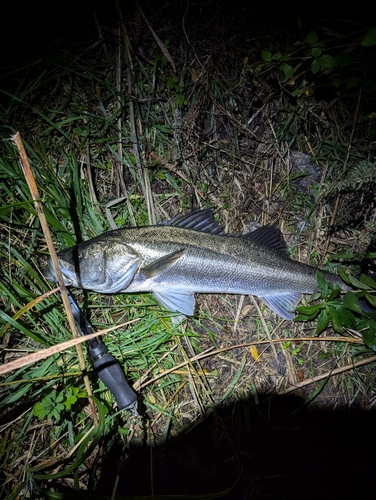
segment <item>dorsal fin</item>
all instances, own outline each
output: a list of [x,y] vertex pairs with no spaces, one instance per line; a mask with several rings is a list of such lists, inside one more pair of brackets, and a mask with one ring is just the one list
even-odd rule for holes
[[163,225],[167,225],[171,226],[184,228],[214,234],[220,235],[224,235],[225,233],[220,225],[215,221],[212,209],[207,209],[203,210],[195,209],[190,212],[186,214],[179,214],[173,217],[171,220],[163,222]]
[[276,227],[270,226],[264,226],[242,236],[242,238],[246,239],[249,241],[256,242],[263,245],[273,249],[287,253],[287,247],[282,234]]

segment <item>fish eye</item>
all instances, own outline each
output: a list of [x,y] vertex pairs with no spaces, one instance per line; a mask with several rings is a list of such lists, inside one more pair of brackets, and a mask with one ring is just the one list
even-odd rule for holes
[[78,247],[74,247],[69,253],[67,256],[67,260],[68,262],[76,267],[78,266],[82,256],[81,255],[77,248]]

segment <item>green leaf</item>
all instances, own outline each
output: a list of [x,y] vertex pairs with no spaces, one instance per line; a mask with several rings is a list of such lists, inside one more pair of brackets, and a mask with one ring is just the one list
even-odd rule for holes
[[161,124],[163,125],[154,125],[154,129],[155,128],[163,133],[168,134],[172,134],[173,132],[170,126]]
[[328,295],[329,289],[329,285],[325,280],[323,274],[319,271],[318,270],[316,277],[317,275],[317,279],[319,287],[322,297],[325,297],[325,299]]
[[337,66],[340,70],[345,68],[349,66],[351,62],[351,58],[349,54],[343,53],[344,54],[340,54],[337,58]]
[[72,405],[76,403],[77,399],[77,397],[72,395],[68,397],[67,398],[64,402],[64,405],[66,410],[70,410]]
[[361,43],[362,46],[372,46],[376,45],[376,27],[373,27],[367,32]]
[[319,71],[320,67],[320,65],[318,61],[318,59],[314,59],[314,60],[311,65],[311,70],[313,74],[315,74]]
[[71,408],[77,400],[77,393],[79,392],[79,388],[77,387],[70,387],[66,392],[66,398],[64,402],[64,405],[66,410],[70,410]]
[[371,278],[370,276],[363,274],[361,274],[360,278],[360,282],[367,286],[368,286],[376,290],[376,281]]
[[337,307],[335,309],[338,316],[339,324],[340,322],[341,327],[352,328],[356,327],[356,320],[354,315],[341,304]]
[[323,309],[320,314],[318,318],[316,330],[316,333],[319,334],[327,328],[329,321],[329,316],[327,311],[325,310],[327,309]]
[[294,71],[293,67],[286,63],[283,63],[280,67],[280,68],[283,72],[285,76],[289,78],[293,78],[294,72]]
[[340,263],[337,268],[338,272],[338,273],[340,277],[346,284],[350,284],[349,276],[350,275],[346,273]]
[[346,79],[345,78],[346,88],[349,89],[356,87],[360,84],[361,81],[360,78],[356,77],[350,77]]
[[40,420],[42,420],[46,417],[47,413],[47,410],[45,406],[42,402],[37,402],[34,406],[33,410],[33,414]]
[[310,45],[312,45],[316,43],[318,39],[316,32],[313,30],[312,30],[307,34],[305,42],[309,44]]
[[308,316],[317,315],[320,310],[321,310],[322,306],[321,304],[314,304],[316,305],[306,306],[299,306],[297,307],[297,311],[300,315],[301,314]]
[[315,47],[311,49],[311,54],[314,58],[318,58],[321,54],[322,52],[321,48],[317,47]]
[[85,439],[81,443],[76,454],[76,459],[72,464],[56,473],[48,474],[33,474],[41,468],[31,469],[34,479],[39,479],[43,480],[50,479],[54,479],[66,476],[79,467],[84,461],[93,451],[98,444],[99,441],[103,436],[105,421],[105,408],[97,399],[93,397],[97,407],[99,415],[99,422],[97,426],[92,428],[86,435]]
[[263,50],[262,49],[261,54],[263,61],[267,62],[271,62],[272,58],[272,55],[270,51],[268,50]]
[[281,62],[287,62],[291,60],[291,56],[288,54],[284,54],[286,55],[282,55],[281,60],[280,58]]
[[332,307],[327,307],[327,312],[328,312],[332,327],[336,332],[341,333],[343,332],[343,327],[336,309]]
[[355,287],[362,290],[368,290],[372,289],[372,288],[358,280],[351,275],[347,276],[349,277],[350,284]]
[[15,328],[25,335],[31,338],[35,341],[42,344],[46,344],[47,343],[42,337],[35,333],[29,330],[9,316],[4,312],[0,310],[0,319],[1,319]]
[[67,389],[65,395],[66,393],[64,404],[66,410],[70,410],[72,405],[75,404],[80,397],[85,397],[86,395],[85,391],[83,392],[82,393],[78,387],[71,387]]
[[315,313],[311,315],[298,314],[294,319],[295,322],[305,322],[314,320],[317,316],[317,313]]
[[340,77],[336,76],[332,76],[330,79],[331,84],[335,87],[337,88],[341,85],[343,80]]
[[350,310],[359,313],[363,312],[359,304],[356,294],[353,292],[349,292],[344,295],[343,299],[343,303],[346,308]]
[[61,403],[65,399],[65,395],[64,392],[59,392],[59,393],[56,397],[56,391],[54,391],[55,393],[55,399],[56,403]]
[[330,292],[329,296],[327,297],[327,301],[329,302],[333,302],[340,294],[341,292],[341,290],[338,285],[334,285],[334,287],[333,288],[333,284],[329,284],[329,290],[332,285],[333,289]]
[[368,293],[367,292],[365,296],[369,303],[374,307],[376,307],[376,299],[375,295],[373,295]]
[[118,427],[117,432],[118,430],[118,433],[122,436],[127,436],[129,433],[129,429],[127,428],[122,427]]
[[64,406],[61,402],[64,397],[61,393],[58,396],[55,390],[46,396],[39,402],[34,405],[33,412],[40,420],[44,419],[45,417],[58,419],[59,421],[61,412],[64,410]]
[[[366,346],[375,351],[376,351],[376,322],[374,321],[369,321],[367,325],[369,329],[361,331],[363,342],[364,342]],[[359,324],[359,329],[361,329]]]
[[337,67],[336,66],[337,64],[334,58],[328,54],[325,54],[318,58],[318,61],[320,65],[320,67],[327,68]]

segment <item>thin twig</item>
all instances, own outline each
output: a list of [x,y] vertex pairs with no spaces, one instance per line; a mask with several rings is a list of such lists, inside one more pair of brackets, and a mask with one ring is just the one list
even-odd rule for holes
[[[149,380],[137,385],[137,389],[138,391],[163,377],[180,369],[190,363],[210,357],[231,350],[245,348],[255,345],[283,343],[290,339],[282,338],[278,338],[276,339],[249,342],[230,346],[223,348],[203,352],[171,368],[160,373],[160,374]],[[359,344],[363,344],[363,340],[350,337],[303,337],[299,338],[293,338],[294,342],[311,341],[325,341],[346,342]],[[368,362],[370,363],[376,360],[376,356],[371,358],[367,358]]]
[[137,3],[137,7],[148,28],[157,44],[162,52],[167,61],[170,63],[175,74],[176,72],[176,67],[174,62],[167,48],[166,47],[162,42],[154,31],[147,19],[138,2]]
[[139,318],[106,329],[100,330],[88,335],[82,336],[60,343],[54,345],[49,348],[43,349],[18,359],[4,364],[0,365],[0,375],[16,370],[22,367],[36,362],[46,358],[70,348],[78,345],[89,340],[105,334],[109,332],[136,322]]
[[376,361],[376,354],[375,356],[369,357],[361,360],[355,363],[350,364],[333,370],[317,376],[296,384],[283,390],[278,392],[278,395],[283,395],[288,394],[296,390],[319,381],[324,379],[330,376],[333,376],[355,368],[369,364]]
[[[47,244],[58,282],[61,292],[62,299],[64,306],[71,331],[74,337],[79,337],[76,326],[70,306],[68,297],[59,264],[58,259],[51,235],[48,224],[35,180],[20,134],[17,132],[13,138],[12,138],[17,148],[19,155],[21,164],[25,178],[28,184]],[[86,370],[86,365],[81,346],[77,344],[76,348],[81,368],[83,372],[83,377],[88,396],[88,400],[92,413],[94,423],[97,425],[98,421],[94,403],[91,398],[92,394],[90,383]]]

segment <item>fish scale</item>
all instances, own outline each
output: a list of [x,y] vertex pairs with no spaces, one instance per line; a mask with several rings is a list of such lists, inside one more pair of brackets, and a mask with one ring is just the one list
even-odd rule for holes
[[[241,236],[225,235],[222,229],[214,219],[213,212],[209,210],[195,210],[185,215],[179,215],[162,225],[119,229],[107,232],[83,243],[58,252],[58,260],[66,285],[106,293],[138,293],[151,292],[158,301],[170,311],[190,316],[194,314],[195,301],[194,293],[251,294],[257,296],[275,312],[285,319],[293,319],[296,306],[303,293],[313,293],[317,287],[316,268],[291,259],[288,255],[286,245],[279,230],[270,226],[264,226],[251,233]],[[349,289],[336,275],[323,271],[325,279],[345,289]],[[44,275],[50,279],[57,279],[50,260]]]

